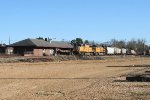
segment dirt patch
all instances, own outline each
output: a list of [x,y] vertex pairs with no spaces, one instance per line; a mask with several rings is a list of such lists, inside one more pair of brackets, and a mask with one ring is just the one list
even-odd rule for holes
[[[95,60],[74,60],[57,62],[40,62],[30,63],[26,62],[16,63],[0,63],[0,98],[4,100],[142,100],[150,100],[150,82],[130,82],[124,81],[127,74],[132,73],[142,71],[144,72],[149,69],[146,67],[105,67],[108,66],[113,66],[142,65],[150,65],[150,58],[119,58],[115,59]],[[115,80],[121,80],[119,81],[113,81]],[[63,57],[60,59],[64,59]]]

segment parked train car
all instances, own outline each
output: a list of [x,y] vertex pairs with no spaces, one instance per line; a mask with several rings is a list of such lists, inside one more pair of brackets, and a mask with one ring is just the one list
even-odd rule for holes
[[127,50],[126,54],[129,55],[136,55],[136,51],[131,49],[127,49]]
[[121,54],[121,49],[116,47],[114,47],[114,53],[117,55]]
[[122,55],[123,54],[127,54],[127,49],[123,48],[121,50]]
[[117,55],[126,54],[127,53],[127,49],[123,48],[122,49],[115,47],[107,47],[106,50],[107,48],[106,53],[106,54],[111,55]]
[[110,55],[114,55],[115,53],[115,48],[113,47],[106,47],[107,51],[106,49],[106,54]]
[[131,54],[133,55],[137,55],[136,54],[135,50],[131,50]]

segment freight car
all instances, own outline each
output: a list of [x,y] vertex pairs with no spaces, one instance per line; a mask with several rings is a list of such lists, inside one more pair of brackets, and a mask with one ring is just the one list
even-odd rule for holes
[[127,50],[126,54],[129,55],[136,55],[136,51],[131,49],[127,49]]
[[109,55],[117,55],[126,54],[127,53],[127,49],[123,48],[122,49],[115,47],[106,47],[106,54]]
[[123,48],[121,50],[122,55],[123,54],[127,54],[127,49]]
[[115,48],[113,47],[106,47],[106,50],[107,48],[106,54],[110,55],[114,55],[115,53]]
[[114,47],[115,52],[114,52],[116,55],[120,55],[121,53],[121,49],[116,47]]

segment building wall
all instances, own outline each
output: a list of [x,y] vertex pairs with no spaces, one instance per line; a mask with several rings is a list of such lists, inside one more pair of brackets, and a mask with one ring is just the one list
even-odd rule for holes
[[55,51],[54,53],[54,49],[50,49],[50,55],[54,55]]
[[44,51],[45,55],[46,56],[50,56],[50,49],[45,49],[45,53]]
[[23,55],[29,57],[34,56],[34,54],[25,54]]
[[62,51],[63,52],[59,54],[68,54],[68,52],[72,50],[68,49],[63,49],[56,48],[42,47],[32,47],[28,46],[30,47],[13,47],[13,49],[9,50],[7,47],[6,53],[8,54],[12,54],[13,53],[18,55],[27,56],[46,56],[57,55],[57,53],[61,52],[62,49]]
[[5,49],[7,48],[3,47],[0,47],[0,54],[5,54]]
[[34,53],[27,53],[23,55],[25,56],[50,56],[50,49],[42,49],[36,48],[38,49],[34,49],[33,52]]
[[43,56],[43,49],[34,49],[33,51],[33,55],[36,56]]
[[10,47],[7,47],[5,51],[5,54],[10,54],[8,55],[13,54],[13,52],[14,48]]
[[13,50],[14,52],[12,53],[24,56],[24,54],[30,54],[31,51],[33,54],[33,47],[12,47],[15,49]]

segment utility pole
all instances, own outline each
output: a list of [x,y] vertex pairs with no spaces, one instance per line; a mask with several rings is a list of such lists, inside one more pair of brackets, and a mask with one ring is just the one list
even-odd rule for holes
[[10,35],[9,37],[9,46],[10,44]]

